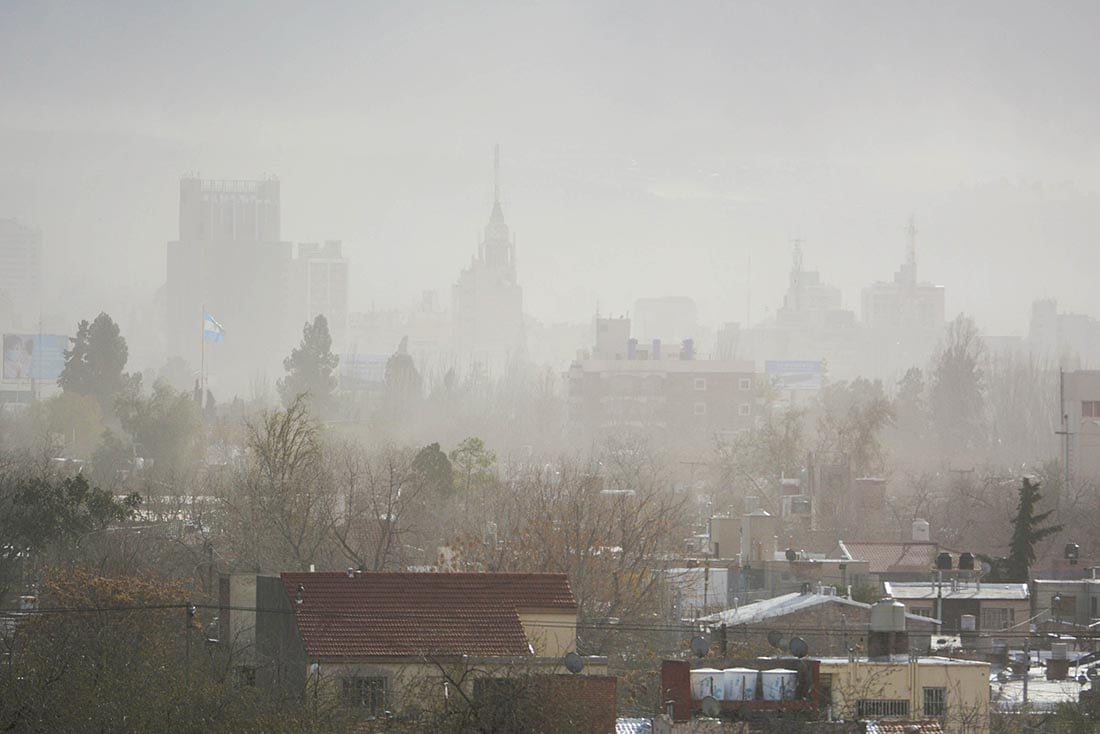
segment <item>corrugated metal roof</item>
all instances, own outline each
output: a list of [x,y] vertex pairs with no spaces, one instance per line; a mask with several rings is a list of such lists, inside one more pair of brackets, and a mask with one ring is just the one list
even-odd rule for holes
[[653,730],[652,720],[645,718],[618,718],[616,721],[616,734],[652,734]]
[[[953,589],[950,581],[943,581],[941,591],[944,599],[997,600],[1026,600],[1030,598],[1028,585],[1020,583],[986,583],[976,584],[971,582]],[[936,599],[940,592],[932,582],[884,582],[884,590],[887,595],[902,601],[918,599]]]
[[916,721],[912,720],[889,720],[869,721],[865,722],[867,734],[943,734],[944,730],[940,721],[933,719]]
[[[341,572],[329,573],[283,573],[281,579],[308,655],[321,658],[401,657],[427,655],[516,656],[530,654],[529,642],[519,621],[520,609],[560,610],[574,613],[577,606],[565,574],[387,573],[364,573],[351,577]],[[301,604],[295,602],[299,585],[304,587]]]
[[[795,592],[741,606],[704,617],[700,621],[731,626],[750,624],[780,617],[822,604],[833,603],[864,609],[869,609],[871,605],[849,599],[847,597],[815,593],[805,594]],[[907,618],[926,622],[935,620],[906,613]]]

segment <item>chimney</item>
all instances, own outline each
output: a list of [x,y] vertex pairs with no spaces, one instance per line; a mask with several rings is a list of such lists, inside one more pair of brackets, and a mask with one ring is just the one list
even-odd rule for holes
[[915,519],[912,524],[912,541],[917,542],[930,542],[930,525],[926,520],[920,519]]
[[690,678],[690,663],[685,660],[663,660],[661,667],[661,704],[664,709],[666,702],[672,703],[672,721],[687,721],[691,719],[692,709]]

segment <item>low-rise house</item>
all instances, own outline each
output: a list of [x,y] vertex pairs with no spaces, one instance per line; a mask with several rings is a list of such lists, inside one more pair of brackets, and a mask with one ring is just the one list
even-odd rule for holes
[[817,656],[801,645],[792,646],[788,656],[738,660],[709,657],[695,660],[663,661],[661,671],[661,694],[675,720],[686,720],[706,711],[717,713],[734,712],[736,718],[747,720],[772,717],[775,724],[781,719],[804,722],[815,721],[907,722],[911,725],[936,720],[945,731],[983,734],[989,731],[990,663],[914,654],[910,630],[912,620],[901,603],[888,597],[870,606],[865,651],[853,650],[842,656]]
[[[730,609],[701,619],[720,634],[723,624],[726,645],[743,645],[756,649],[767,648],[770,644],[769,636],[776,632],[785,642],[797,636],[806,641],[811,655],[846,655],[850,648],[865,649],[871,616],[872,605],[837,595],[831,587],[818,587],[804,592],[787,594]],[[937,620],[911,614],[906,614],[912,649],[928,650]]]
[[461,701],[510,700],[526,695],[543,702],[560,693],[564,703],[582,708],[570,714],[590,724],[580,731],[613,731],[615,718],[615,678],[607,676],[606,658],[587,658],[581,675],[568,674],[564,658],[576,648],[577,604],[565,574],[420,573],[348,572],[285,573],[280,576],[234,576],[222,581],[222,625],[245,667],[244,678],[306,698],[339,698],[366,717],[401,716],[410,711],[441,711]]
[[1050,622],[1081,627],[1088,627],[1100,622],[1100,579],[1094,567],[1091,578],[1068,580],[1037,579],[1033,582],[1034,586],[1033,612],[1041,622]]
[[832,717],[864,720],[937,719],[943,722],[945,731],[962,731],[980,734],[989,731],[990,667],[989,662],[933,657],[893,656],[879,659],[825,658],[818,661],[822,704],[830,707]]
[[1031,616],[1029,585],[1020,583],[984,583],[979,580],[968,580],[953,578],[940,581],[908,582],[903,583],[885,582],[885,594],[905,604],[912,613],[922,616],[940,618],[943,632],[958,632],[963,630],[963,619],[965,615],[974,616],[975,632],[995,632],[1027,624]]

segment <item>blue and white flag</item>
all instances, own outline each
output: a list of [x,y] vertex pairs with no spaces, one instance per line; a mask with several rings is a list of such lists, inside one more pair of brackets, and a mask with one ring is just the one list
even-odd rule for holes
[[223,341],[225,332],[224,328],[211,314],[204,312],[203,337],[205,341],[219,343]]

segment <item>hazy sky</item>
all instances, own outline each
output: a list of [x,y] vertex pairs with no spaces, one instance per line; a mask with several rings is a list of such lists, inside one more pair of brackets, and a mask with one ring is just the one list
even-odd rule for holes
[[1100,83],[1100,3],[982,2],[460,3],[59,3],[6,1],[0,5],[0,213],[40,226],[46,243],[47,287],[71,312],[140,308],[164,279],[165,243],[176,237],[179,176],[187,171],[218,178],[281,177],[285,240],[342,239],[353,262],[353,308],[405,306],[432,288],[448,303],[450,285],[473,252],[491,202],[491,150],[502,144],[505,215],[518,239],[517,257],[528,312],[546,321],[587,319],[599,301],[604,311],[627,311],[639,296],[693,295],[708,323],[745,319],[748,259],[755,319],[776,308],[785,284],[792,237],[805,238],[806,261],[844,291],[846,305],[857,310],[862,285],[891,277],[903,254],[905,219],[917,217],[921,276],[946,285],[948,312],[968,311],[991,333],[1023,332],[1033,297],[1057,296],[1065,309],[1100,314]]

